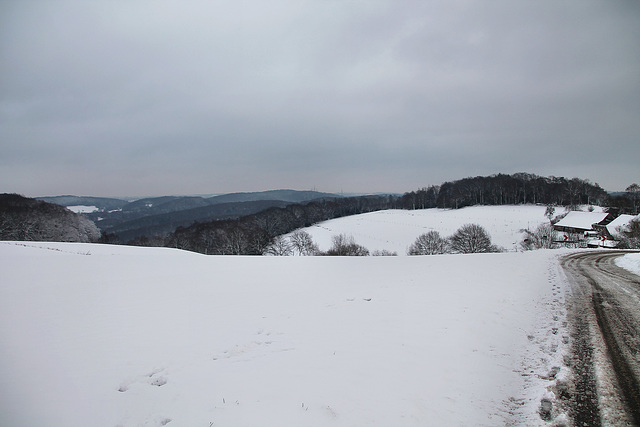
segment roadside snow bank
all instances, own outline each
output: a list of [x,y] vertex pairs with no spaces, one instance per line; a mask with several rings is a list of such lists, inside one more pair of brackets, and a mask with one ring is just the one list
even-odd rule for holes
[[640,253],[630,253],[616,259],[615,261],[617,265],[630,271],[635,274],[640,275]]
[[80,244],[1,242],[0,251],[2,274],[0,289],[0,425],[64,427],[85,426],[303,426],[546,425],[538,413],[542,397],[554,401],[548,386],[561,374],[563,325],[563,288],[554,251],[520,253],[415,257],[214,257],[163,248],[142,248]]

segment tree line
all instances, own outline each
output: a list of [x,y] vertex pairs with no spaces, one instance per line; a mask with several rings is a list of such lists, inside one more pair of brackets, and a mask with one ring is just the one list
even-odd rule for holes
[[475,205],[493,205],[546,204],[568,206],[572,207],[583,204],[605,205],[609,198],[607,192],[598,185],[586,180],[577,178],[569,179],[562,177],[543,177],[526,173],[519,173],[511,175],[501,174],[487,176],[471,177],[444,183],[439,186],[432,186],[406,193],[402,196],[399,202],[400,207],[404,209],[451,208],[455,209]]
[[100,236],[100,232],[93,222],[84,216],[75,213],[61,206],[34,199],[28,198],[15,194],[0,194],[0,240],[37,241],[82,242],[96,242]]
[[[305,231],[301,230],[297,230],[288,236],[276,236],[266,250],[264,255],[281,256],[290,256],[294,255],[307,256],[370,256],[369,250],[363,246],[356,243],[354,237],[343,234],[336,235],[332,237],[332,246],[326,251],[322,252],[312,239],[311,235]],[[384,253],[380,252],[373,253],[375,255],[398,255],[385,251]]]
[[271,208],[255,214],[233,219],[195,223],[188,227],[178,227],[174,232],[164,236],[147,237],[143,236],[129,243],[146,246],[166,246],[208,254],[223,255],[261,255],[265,253],[276,237],[289,233],[297,229],[307,227],[320,222],[332,219],[392,208],[397,200],[396,196],[364,196],[322,200]]

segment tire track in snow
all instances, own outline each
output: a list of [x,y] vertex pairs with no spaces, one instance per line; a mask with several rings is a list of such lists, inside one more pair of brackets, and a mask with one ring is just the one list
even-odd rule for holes
[[[576,347],[579,359],[575,370],[577,393],[584,396],[593,396],[584,402],[584,406],[576,405],[576,425],[598,425],[602,422],[620,425],[640,425],[640,362],[636,359],[640,351],[640,313],[637,302],[640,295],[640,281],[638,277],[614,265],[614,259],[627,252],[582,252],[565,257],[561,263],[573,280],[576,299],[575,317],[576,337],[582,343],[584,348]],[[594,371],[593,385],[586,385],[580,394],[581,383],[586,383]],[[599,411],[598,402],[603,410]],[[594,349],[589,354],[589,348]]]

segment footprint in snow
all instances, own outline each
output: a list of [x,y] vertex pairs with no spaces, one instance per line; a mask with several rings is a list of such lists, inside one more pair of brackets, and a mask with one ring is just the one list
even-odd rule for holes
[[132,379],[128,379],[122,382],[117,390],[120,392],[124,392],[128,391],[131,386],[136,383],[146,384],[157,387],[160,387],[164,385],[168,382],[165,376],[161,375],[158,375],[165,371],[162,369],[158,370],[154,370],[149,373],[137,376]]

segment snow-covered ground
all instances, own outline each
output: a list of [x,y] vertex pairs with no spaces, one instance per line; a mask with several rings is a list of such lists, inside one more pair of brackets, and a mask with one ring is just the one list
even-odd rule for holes
[[539,225],[549,220],[544,216],[546,207],[533,205],[520,205],[516,206],[475,206],[456,210],[442,209],[408,210],[387,210],[352,216],[331,220],[303,229],[310,234],[321,250],[328,250],[332,244],[332,237],[339,234],[352,235],[357,243],[372,251],[387,250],[405,256],[408,249],[418,236],[432,230],[438,231],[443,237],[448,237],[464,224],[475,223],[484,227],[491,235],[493,243],[509,251],[519,250],[519,245],[523,238],[521,230],[527,228],[533,231]]
[[537,415],[542,397],[554,399],[548,388],[566,373],[561,361],[565,347],[564,277],[555,258],[563,251],[412,257],[215,257],[164,248],[142,248],[84,244],[0,242],[0,426],[236,426],[442,426],[549,425]]
[[66,208],[76,213],[91,213],[96,211],[99,210],[96,206],[77,205],[75,206],[69,206]]
[[636,274],[636,275],[640,275],[640,253],[630,253],[632,254],[627,254],[622,257],[616,259],[616,264],[621,267],[626,269]]

